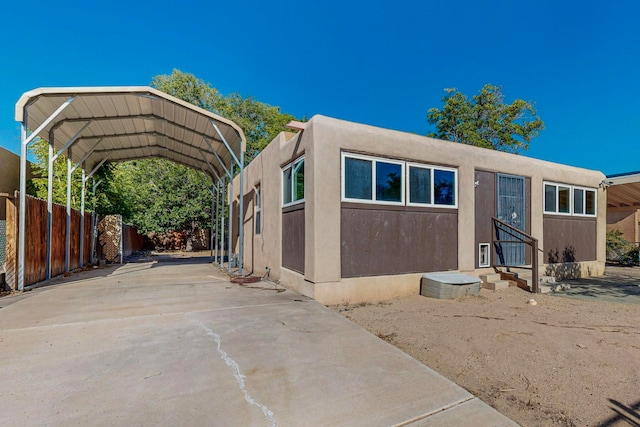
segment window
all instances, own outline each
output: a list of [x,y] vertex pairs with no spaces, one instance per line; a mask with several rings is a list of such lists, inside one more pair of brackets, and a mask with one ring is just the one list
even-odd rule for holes
[[440,167],[361,155],[342,153],[342,201],[363,202],[382,204],[453,207],[457,207],[457,169]]
[[255,235],[261,234],[261,186],[258,184],[255,189]]
[[573,189],[574,201],[573,205],[574,207],[574,215],[581,215],[592,216],[596,215],[596,190],[576,187]]
[[544,182],[544,213],[584,216],[596,216],[596,189],[591,189],[572,186],[563,184],[550,183]]
[[369,201],[375,203],[404,204],[404,162],[357,155],[343,155],[343,199],[353,201]]
[[300,203],[304,201],[304,157],[301,157],[282,169],[283,201],[283,206],[291,205],[296,203]]
[[409,201],[409,205],[430,205],[454,207],[457,205],[456,200],[456,179],[457,171],[453,169],[411,163],[408,165],[409,183],[408,187]]

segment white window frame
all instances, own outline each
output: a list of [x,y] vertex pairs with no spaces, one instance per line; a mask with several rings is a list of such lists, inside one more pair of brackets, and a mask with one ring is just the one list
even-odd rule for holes
[[262,234],[262,209],[261,207],[262,203],[261,184],[259,183],[255,185],[255,199],[254,203],[255,207],[255,213],[254,217],[256,220],[256,224],[254,224],[254,233],[257,235]]
[[[597,191],[595,188],[591,188],[579,186],[573,186],[571,194],[574,195],[574,190],[579,190],[583,191],[583,214],[572,212],[573,216],[592,217],[597,217],[597,210],[598,202]],[[594,193],[595,199],[594,214],[587,214],[587,199],[586,194],[589,190]],[[574,208],[574,204],[572,203],[571,207]]]
[[[405,186],[406,166],[404,161],[372,156],[342,152],[341,155],[341,200],[345,202],[371,204],[383,205],[404,206],[405,204]],[[345,194],[346,190],[345,181],[346,177],[345,170],[345,162],[346,158],[356,159],[370,161],[372,162],[372,184],[372,199],[363,199],[347,198]],[[400,202],[379,200],[376,199],[376,172],[376,162],[380,162],[399,165],[401,168],[401,188],[400,195],[401,199]]]
[[[542,196],[543,210],[544,214],[563,216],[597,217],[598,195],[597,189],[593,188],[578,186],[562,183],[547,181],[543,181],[543,192]],[[559,212],[559,187],[569,188],[569,212]],[[556,189],[555,211],[548,211],[546,207],[546,185],[554,186]],[[583,190],[583,209],[585,213],[574,213],[574,189]],[[593,191],[595,196],[595,214],[586,214],[586,191]]]
[[[407,206],[429,207],[456,209],[458,208],[458,170],[455,168],[412,162],[406,162],[406,194]],[[410,195],[410,168],[413,167],[425,169],[430,169],[430,182],[431,186],[430,197],[431,198],[430,203],[411,202]],[[435,204],[435,185],[434,178],[436,169],[438,170],[450,172],[454,172],[454,205]]]
[[[282,207],[286,207],[295,205],[300,204],[305,202],[305,198],[303,195],[303,198],[298,200],[293,200],[295,195],[295,182],[293,172],[295,168],[299,163],[304,161],[305,157],[302,155],[290,163],[281,168],[281,175],[280,173],[281,181],[281,189],[282,203]],[[291,190],[292,201],[285,203],[284,198],[285,193],[284,182],[284,174],[287,169],[291,169],[292,176],[291,177],[291,185],[290,192]],[[306,197],[306,182],[305,184],[304,192]]]

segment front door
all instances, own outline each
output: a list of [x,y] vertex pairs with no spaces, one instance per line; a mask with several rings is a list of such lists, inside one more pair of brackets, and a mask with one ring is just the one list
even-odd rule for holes
[[[506,223],[526,233],[525,177],[503,174],[497,174],[497,218]],[[524,265],[525,261],[525,244],[521,243],[500,243],[496,249],[498,257],[499,264],[513,266]],[[497,240],[507,241],[512,240],[518,242],[516,238],[502,231],[496,231],[497,235]]]

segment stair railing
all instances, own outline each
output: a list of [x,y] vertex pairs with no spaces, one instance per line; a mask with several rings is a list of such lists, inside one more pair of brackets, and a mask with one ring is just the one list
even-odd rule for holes
[[[497,253],[503,260],[502,252],[502,248],[501,244],[512,244],[520,242],[528,245],[531,249],[531,267],[520,265],[507,265],[494,263],[493,268],[497,270],[497,267],[532,269],[532,293],[539,293],[538,250],[538,239],[524,232],[497,218],[493,217],[492,218],[496,238],[491,241]],[[500,236],[500,231],[514,238],[516,240],[503,240]]]

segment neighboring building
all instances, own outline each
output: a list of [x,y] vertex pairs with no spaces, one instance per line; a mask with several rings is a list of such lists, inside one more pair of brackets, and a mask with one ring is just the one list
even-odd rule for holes
[[[13,195],[14,191],[19,190],[20,176],[20,156],[17,155],[1,147],[0,148],[0,193],[5,193]],[[6,220],[6,202],[4,198],[0,196],[0,220]],[[30,172],[28,172],[28,178],[30,178]]]
[[[421,275],[426,272],[456,271],[477,275],[491,271],[498,257],[492,242],[495,231],[492,217],[500,218],[539,239],[539,273],[566,277],[598,275],[604,272],[605,254],[606,205],[602,173],[548,162],[511,154],[318,116],[314,116],[299,134],[281,133],[245,169],[244,267],[262,276],[268,269],[270,278],[326,304],[385,300],[419,292]],[[517,243],[508,250],[501,248],[501,261],[521,265],[530,263],[530,250]],[[234,199],[237,204],[239,181],[234,180]],[[237,251],[237,227],[235,223],[234,251]]]
[[[13,196],[14,192],[19,188],[20,178],[20,157],[17,155],[1,147],[0,148],[0,194],[4,193]],[[0,195],[0,271],[3,271],[6,259],[6,198]],[[30,178],[30,169],[28,163],[27,177]],[[0,286],[3,282],[3,276],[0,279]]]
[[639,226],[640,218],[640,172],[625,173],[612,175],[607,176],[607,231],[612,230],[620,230],[624,238],[630,242],[640,242]]

